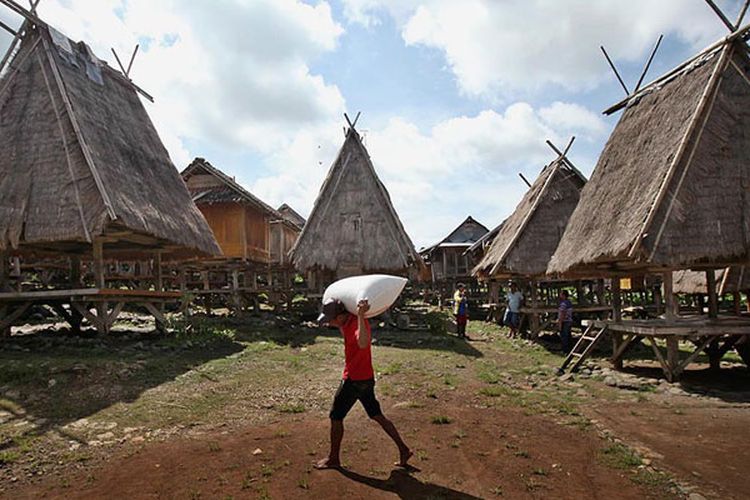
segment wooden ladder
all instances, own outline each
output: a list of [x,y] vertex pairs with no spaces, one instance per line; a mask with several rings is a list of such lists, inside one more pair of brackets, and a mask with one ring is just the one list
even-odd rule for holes
[[593,335],[595,328],[593,322],[589,324],[584,332],[568,355],[559,369],[559,373],[564,373],[568,365],[572,362],[574,363],[570,368],[571,373],[577,369],[590,353],[607,330],[607,326],[602,327]]

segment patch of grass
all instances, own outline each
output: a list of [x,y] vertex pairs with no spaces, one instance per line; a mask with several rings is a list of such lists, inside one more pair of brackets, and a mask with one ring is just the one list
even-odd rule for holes
[[303,477],[298,480],[297,486],[302,489],[307,490],[310,488],[309,483],[307,477]]
[[288,404],[279,405],[277,408],[278,411],[282,413],[296,414],[303,413],[307,410],[304,404],[299,403],[295,404],[288,403]]
[[435,416],[431,418],[431,423],[437,425],[443,425],[450,424],[453,420],[447,416],[443,415],[438,415],[440,416]]
[[456,385],[456,378],[454,375],[450,374],[445,374],[443,377],[443,381],[444,385],[451,387],[455,387]]
[[417,450],[415,453],[416,458],[421,461],[425,461],[429,460],[429,456],[427,454],[424,450]]
[[15,462],[20,458],[21,454],[16,450],[5,450],[0,452],[0,465],[4,465],[11,464]]
[[479,394],[485,396],[492,397],[509,396],[511,391],[507,388],[503,386],[487,386],[489,387],[484,387],[479,390]]
[[393,362],[377,370],[380,374],[385,376],[400,373],[402,367],[402,363],[398,362]]
[[532,471],[532,472],[534,475],[543,476],[547,476],[548,474],[548,472],[543,468],[537,468]]
[[529,453],[527,451],[523,450],[519,450],[514,453],[514,456],[521,458],[529,459],[530,457]]
[[210,452],[218,452],[222,449],[218,442],[210,442],[208,446]]
[[620,443],[613,443],[602,450],[601,451],[600,458],[604,464],[617,469],[627,470],[641,465],[642,461],[641,457],[634,451],[628,447]]
[[502,374],[498,368],[494,363],[487,362],[483,362],[478,365],[477,372],[477,377],[479,380],[489,384],[497,384],[501,379]]
[[491,490],[491,493],[495,495],[496,496],[503,496],[503,490],[502,486],[497,486]]

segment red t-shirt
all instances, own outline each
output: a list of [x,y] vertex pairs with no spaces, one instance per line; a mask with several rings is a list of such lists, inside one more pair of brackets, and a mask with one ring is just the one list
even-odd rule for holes
[[[359,346],[357,341],[358,325],[358,320],[357,316],[350,314],[348,319],[340,329],[345,341],[345,367],[343,373],[342,378],[357,381],[373,379],[374,375],[371,357],[371,346],[369,342],[366,348],[362,349]],[[368,332],[371,333],[369,321],[365,320],[365,326]]]

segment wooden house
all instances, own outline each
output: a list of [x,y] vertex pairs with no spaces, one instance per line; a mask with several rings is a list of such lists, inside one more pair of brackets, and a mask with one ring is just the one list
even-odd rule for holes
[[[734,264],[745,265],[750,259],[750,205],[746,179],[750,178],[750,65],[744,40],[750,31],[750,25],[738,29],[604,112],[608,114],[624,110],[603,151],[551,261],[547,271],[570,276],[617,276],[636,273],[657,273],[662,275],[666,305],[664,318],[644,321],[621,321],[618,294],[614,293],[615,318],[595,325],[600,333],[610,331],[615,342],[613,359],[618,366],[630,342],[641,337],[650,341],[668,379],[674,380],[704,348],[715,366],[725,351],[750,333],[750,323],[734,316],[723,321],[718,317],[715,270]],[[679,316],[675,312],[673,271],[686,268],[705,271],[709,304],[709,318]],[[679,339],[693,339],[698,349],[681,361],[678,348]],[[655,339],[665,339],[668,348],[665,357]]]
[[271,220],[270,232],[271,234],[270,254],[272,263],[285,266],[290,264],[289,253],[296,242],[305,224],[305,219],[290,207],[286,204],[282,204],[277,210],[279,217]]
[[[136,87],[128,78],[97,58],[85,43],[70,40],[30,12],[13,3],[26,20],[18,33],[18,45],[0,79],[0,292],[0,329],[5,333],[30,305],[41,303],[52,305],[76,329],[84,317],[101,331],[107,331],[126,303],[141,303],[160,321],[164,319],[154,304],[175,298],[162,290],[161,259],[214,255],[221,252],[203,215],[197,210],[138,96]],[[8,255],[22,257],[27,265],[46,256],[64,260],[69,268],[66,290],[8,291]],[[108,288],[105,276],[105,260],[125,258],[153,259],[155,275],[151,290],[124,290]],[[88,262],[87,273],[82,273],[81,261]]]
[[425,268],[422,260],[402,225],[391,202],[388,192],[376,173],[369,155],[358,132],[352,126],[346,130],[345,140],[324,181],[309,217],[291,253],[293,264],[297,270],[306,274],[310,287],[321,290],[335,279],[347,276],[370,273],[386,273],[418,278]]
[[228,176],[202,158],[196,158],[181,174],[192,196],[193,200],[208,222],[222,250],[223,257],[229,259],[239,259],[264,264],[272,263],[271,246],[271,221],[283,219],[281,215],[275,210],[238,184],[233,178]]
[[447,281],[454,284],[458,281],[465,281],[471,277],[471,271],[476,263],[472,261],[472,256],[466,252],[473,244],[490,231],[470,216],[457,227],[441,241],[420,251],[421,256],[430,270],[431,278],[433,283]]

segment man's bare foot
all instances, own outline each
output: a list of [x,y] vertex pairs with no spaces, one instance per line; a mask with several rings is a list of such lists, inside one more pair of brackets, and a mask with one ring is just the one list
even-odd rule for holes
[[409,449],[407,448],[403,450],[400,450],[400,457],[399,461],[395,465],[402,467],[409,467],[408,460],[413,456],[413,452]]
[[314,465],[314,468],[319,470],[332,469],[337,469],[341,468],[341,464],[338,460],[334,461],[329,457],[317,461]]

